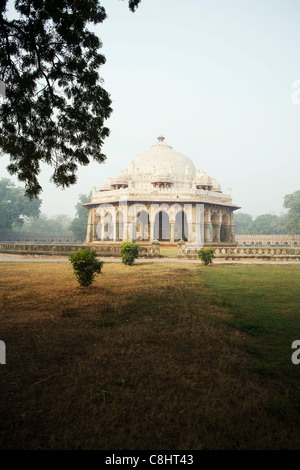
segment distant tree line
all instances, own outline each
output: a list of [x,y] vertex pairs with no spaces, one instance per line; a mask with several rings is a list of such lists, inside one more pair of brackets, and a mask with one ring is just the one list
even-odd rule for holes
[[[84,241],[86,236],[88,210],[81,205],[91,201],[91,193],[85,195],[80,193],[79,200],[75,207],[76,211],[75,218],[62,214],[49,217],[45,214],[41,214],[40,208],[42,200],[37,197],[30,199],[26,197],[24,189],[17,187],[9,179],[3,178],[0,181],[0,230],[12,231],[10,230],[41,233],[57,232],[61,233],[71,231],[78,241]],[[284,197],[283,207],[288,208],[288,213],[279,215],[268,214],[260,215],[254,218],[249,214],[240,212],[234,213],[235,227],[235,234],[258,234],[256,235],[286,234],[293,235],[300,234],[300,189]]]
[[235,228],[235,233],[239,235],[240,234],[252,234],[263,235],[278,234],[288,234],[287,224],[288,220],[288,214],[276,215],[268,214],[260,215],[254,218],[249,214],[241,212],[234,214]]
[[253,219],[252,215],[241,212],[234,213],[235,229],[235,234],[251,234],[264,235],[276,234],[280,235],[282,234],[293,235],[300,234],[300,189],[291,194],[286,195],[284,198],[283,207],[289,209],[288,213],[279,215],[268,214],[260,215]]
[[42,213],[38,218],[34,219],[29,219],[25,221],[22,227],[19,231],[25,232],[48,233],[53,232],[57,233],[61,233],[70,232],[70,224],[72,220],[72,217],[62,214],[49,217]]
[[79,201],[76,205],[76,214],[73,220],[71,216],[62,214],[51,216],[41,213],[40,208],[42,201],[39,197],[30,198],[26,197],[24,188],[16,187],[12,181],[4,177],[0,181],[0,231],[19,231],[24,232],[47,233],[54,232],[59,233],[72,232],[78,241],[85,241],[88,212],[81,204],[89,202],[92,194],[79,196]]

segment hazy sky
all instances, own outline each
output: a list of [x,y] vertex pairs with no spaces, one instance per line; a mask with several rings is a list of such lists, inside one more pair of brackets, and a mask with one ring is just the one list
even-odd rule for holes
[[[94,185],[98,188],[102,180],[127,167],[134,156],[148,149],[160,134],[164,135],[167,143],[193,160],[195,166],[218,180],[224,192],[231,186],[233,202],[242,207],[241,211],[256,216],[265,213],[281,213],[284,195],[300,189],[300,98],[295,100],[297,82],[300,78],[300,0],[184,0],[144,0],[134,14],[128,10],[128,1],[106,0],[101,2],[107,11],[108,17],[104,23],[94,28],[103,42],[103,51],[107,61],[101,72],[106,90],[110,93],[114,112],[106,124],[112,131],[103,148],[108,160],[103,164],[92,163],[87,167],[79,167],[78,184],[63,191],[49,183],[50,171],[44,166],[40,178],[44,190],[41,196],[43,200],[42,211],[50,216],[56,214],[74,214],[79,193],[88,194]],[[0,163],[1,175],[11,178],[5,170],[9,159],[2,157]]]

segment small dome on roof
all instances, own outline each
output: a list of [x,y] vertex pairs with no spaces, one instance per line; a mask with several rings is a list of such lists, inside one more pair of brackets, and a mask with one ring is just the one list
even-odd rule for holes
[[124,170],[120,171],[113,177],[111,185],[112,184],[117,184],[119,185],[128,184],[128,175],[127,170]]
[[212,180],[213,190],[217,192],[221,192],[221,186],[219,182],[214,178],[212,178]]
[[202,171],[197,171],[195,180],[194,181],[196,185],[211,186],[212,186],[212,179],[206,172]]
[[151,182],[154,183],[164,182],[168,183],[172,183],[173,181],[173,180],[168,169],[164,168],[157,170],[152,178]]
[[100,187],[100,191],[104,191],[111,190],[112,178],[108,178],[106,179],[101,183]]

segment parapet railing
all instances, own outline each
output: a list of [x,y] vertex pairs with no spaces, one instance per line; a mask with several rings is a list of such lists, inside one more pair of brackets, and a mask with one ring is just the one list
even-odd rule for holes
[[[215,258],[232,260],[239,259],[250,259],[273,260],[291,260],[300,261],[300,248],[286,247],[218,247],[214,249]],[[198,258],[198,249],[188,249],[187,245],[182,243],[178,245],[178,258]]]

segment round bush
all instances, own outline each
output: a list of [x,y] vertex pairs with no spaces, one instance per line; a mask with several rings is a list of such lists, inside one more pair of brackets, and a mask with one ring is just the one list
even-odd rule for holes
[[98,261],[96,251],[92,250],[83,249],[78,251],[74,254],[69,254],[69,259],[73,265],[74,273],[78,281],[81,286],[88,286],[94,282],[95,275],[100,273],[103,265],[103,261]]
[[138,244],[128,242],[124,242],[121,246],[121,258],[123,263],[127,265],[132,265],[135,259],[138,258],[139,254],[139,248],[140,248]]
[[207,248],[203,248],[198,251],[198,256],[202,261],[202,263],[206,266],[213,263],[212,262],[213,258],[215,258],[214,251],[215,250],[211,247]]

